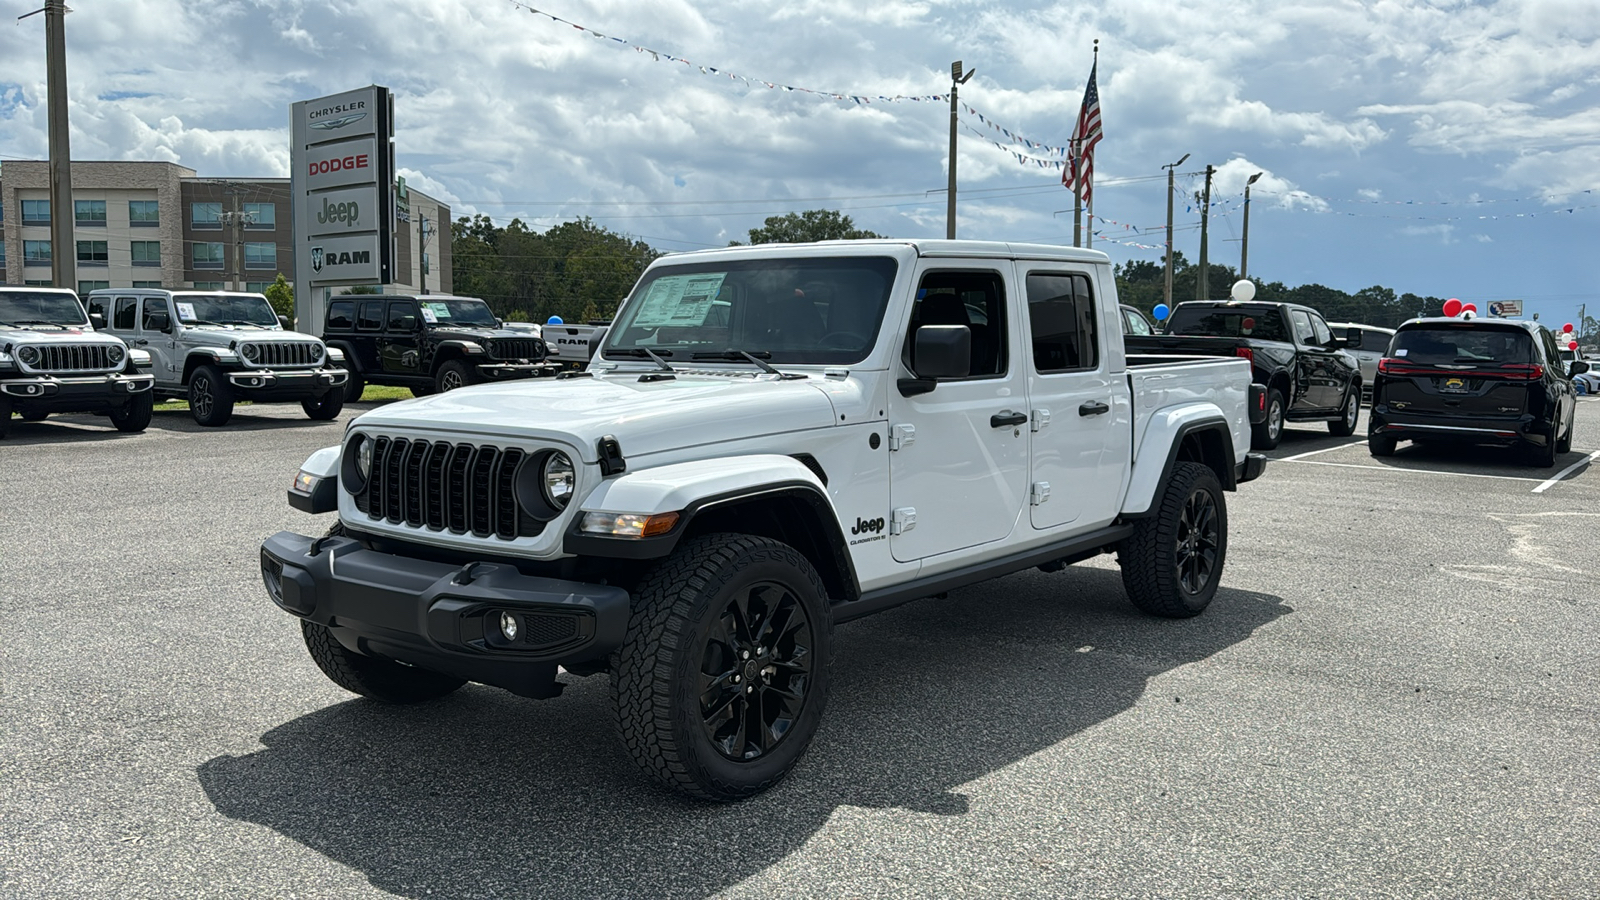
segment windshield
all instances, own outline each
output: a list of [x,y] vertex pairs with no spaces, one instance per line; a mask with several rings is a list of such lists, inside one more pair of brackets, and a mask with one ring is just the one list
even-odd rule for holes
[[75,295],[63,292],[29,291],[8,291],[0,291],[0,323],[17,325],[26,324],[51,324],[67,326],[81,326],[87,324],[86,314]]
[[1527,332],[1521,329],[1447,326],[1418,327],[1400,330],[1394,340],[1392,356],[1425,365],[1449,364],[1527,364],[1535,362],[1533,343]]
[[435,325],[477,326],[492,328],[496,327],[496,321],[492,311],[484,301],[470,298],[451,298],[447,299],[418,299],[424,324]]
[[648,273],[625,302],[609,334],[603,355],[609,358],[643,357],[644,348],[681,364],[700,354],[736,356],[738,350],[758,355],[774,364],[854,364],[864,359],[875,342],[898,267],[892,257],[769,258],[659,267]]
[[172,295],[180,322],[187,323],[236,324],[254,325],[264,327],[277,327],[279,323],[271,306],[264,296],[256,294],[195,294],[183,293]]
[[1284,329],[1282,316],[1277,308],[1197,307],[1179,305],[1173,312],[1167,329],[1170,334],[1185,335],[1247,337],[1254,339],[1289,342],[1289,338]]

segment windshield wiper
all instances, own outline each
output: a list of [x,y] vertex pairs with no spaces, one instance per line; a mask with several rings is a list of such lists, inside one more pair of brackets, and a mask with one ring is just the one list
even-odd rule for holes
[[247,325],[260,328],[266,328],[271,326],[247,320],[224,320],[217,324],[228,325]]
[[693,359],[718,359],[732,361],[747,361],[761,369],[764,373],[777,375],[784,379],[801,379],[807,377],[802,374],[796,373],[783,373],[763,360],[771,358],[771,352],[764,350],[748,351],[737,349],[708,352],[698,352],[691,355]]
[[46,325],[64,329],[74,327],[82,327],[77,325],[64,324],[60,322],[49,320],[17,320],[19,321],[0,323],[11,325],[15,327]]
[[662,350],[659,354],[646,347],[635,347],[633,348],[612,348],[605,352],[609,354],[642,357],[647,357],[658,365],[662,371],[676,372],[662,357],[673,355],[671,350]]

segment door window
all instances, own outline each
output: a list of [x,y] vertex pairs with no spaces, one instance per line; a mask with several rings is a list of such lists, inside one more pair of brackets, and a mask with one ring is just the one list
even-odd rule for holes
[[1092,370],[1098,366],[1097,332],[1093,294],[1087,276],[1076,273],[1028,273],[1026,280],[1027,299],[1035,369],[1041,373]]
[[166,299],[158,297],[146,297],[143,302],[141,321],[141,330],[157,330],[152,327],[152,316],[160,314],[168,314]]
[[86,305],[88,313],[92,315],[98,313],[108,324],[112,318],[108,315],[110,303],[109,298],[101,296],[88,296]]
[[371,331],[381,330],[383,323],[384,301],[367,301],[359,305],[358,330]]
[[1326,347],[1332,340],[1332,332],[1320,316],[1311,316],[1311,323],[1316,343],[1321,346]]
[[113,328],[123,330],[131,330],[135,329],[138,299],[133,297],[117,297]]
[[971,358],[968,378],[988,378],[1004,375],[1008,365],[1005,336],[1005,298],[1003,280],[998,272],[982,271],[927,272],[923,277],[913,310],[905,352],[907,366],[915,373],[914,349],[917,330],[924,325],[966,325],[971,333]]
[[[408,301],[395,301],[388,304],[388,331],[398,333],[408,333],[415,330],[415,323],[417,322],[418,308],[414,302]],[[410,320],[409,327],[406,320],[409,316]]]
[[1297,343],[1308,346],[1314,344],[1314,334],[1309,314],[1301,310],[1291,310],[1291,319]]

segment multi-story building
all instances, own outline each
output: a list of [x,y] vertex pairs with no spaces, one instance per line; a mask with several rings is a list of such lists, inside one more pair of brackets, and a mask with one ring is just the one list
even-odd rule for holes
[[[76,284],[79,293],[106,287],[167,287],[262,290],[281,273],[291,285],[295,280],[289,179],[202,178],[192,169],[166,162],[75,162],[71,163]],[[46,161],[9,161],[0,170],[0,283],[52,285],[52,211]],[[402,184],[397,199],[395,281],[385,291],[448,293],[451,288],[450,207]]]

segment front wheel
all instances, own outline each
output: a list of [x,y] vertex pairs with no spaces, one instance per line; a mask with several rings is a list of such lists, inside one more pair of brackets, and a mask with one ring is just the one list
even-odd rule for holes
[[1227,517],[1221,484],[1215,472],[1203,463],[1185,462],[1177,464],[1149,516],[1136,520],[1134,533],[1125,539],[1118,552],[1125,589],[1130,601],[1144,613],[1170,618],[1188,618],[1199,614],[1208,606],[1216,593],[1225,561],[1227,545]]
[[639,767],[666,787],[699,799],[732,801],[760,793],[784,777],[802,757],[817,729],[827,697],[832,656],[832,625],[822,580],[806,558],[793,547],[768,538],[736,534],[711,534],[687,542],[664,561],[636,588],[626,638],[611,660],[611,694],[622,740]]
[[190,410],[195,421],[202,426],[211,427],[221,426],[230,420],[234,405],[234,398],[232,388],[219,368],[211,365],[204,365],[196,369],[191,377],[188,389]]
[[1393,456],[1396,450],[1397,438],[1381,435],[1369,435],[1368,440],[1369,452],[1371,456],[1381,458]]
[[303,410],[310,419],[321,421],[329,421],[335,419],[342,410],[345,399],[345,392],[339,388],[332,388],[320,397],[302,399],[301,403]]
[[152,421],[154,400],[152,390],[147,390],[132,396],[127,404],[110,412],[110,419],[118,432],[135,433],[144,431]]
[[327,627],[301,619],[304,640],[314,662],[329,679],[350,692],[383,702],[397,704],[411,704],[439,698],[453,692],[464,684],[466,680],[351,651],[338,641]]
[[1360,405],[1360,390],[1353,384],[1347,394],[1340,418],[1329,422],[1328,427],[1331,434],[1335,436],[1346,437],[1354,433],[1359,415]]
[[477,379],[471,369],[465,364],[458,360],[452,360],[444,363],[439,369],[436,376],[436,386],[438,391],[442,393],[475,383]]
[[343,403],[350,403],[359,402],[363,394],[366,385],[363,377],[353,369],[349,371],[347,380],[343,388]]
[[1272,388],[1268,390],[1266,418],[1262,423],[1252,426],[1252,449],[1261,450],[1275,449],[1280,443],[1285,414],[1283,393],[1278,388]]

